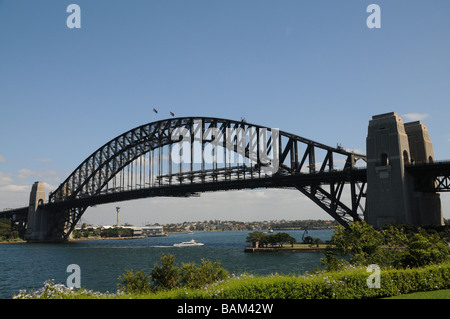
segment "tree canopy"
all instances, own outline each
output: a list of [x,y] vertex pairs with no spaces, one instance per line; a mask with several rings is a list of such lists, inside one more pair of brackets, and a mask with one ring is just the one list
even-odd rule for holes
[[410,267],[418,267],[445,262],[450,260],[447,238],[434,231],[427,231],[422,228],[415,229],[409,228],[403,225],[394,226],[392,225],[385,227],[380,230],[376,230],[364,221],[351,223],[348,229],[341,226],[337,227],[332,238],[333,245],[328,247],[322,262],[328,270],[337,270],[341,269],[347,265],[365,265],[376,264],[380,266],[401,268]]
[[290,244],[292,245],[296,243],[296,239],[287,233],[281,232],[274,234],[267,234],[260,231],[254,231],[256,232],[249,233],[249,234],[246,239],[247,242],[256,242],[258,241],[260,246],[266,246],[266,248],[269,243],[273,248],[274,245],[283,246],[283,244]]

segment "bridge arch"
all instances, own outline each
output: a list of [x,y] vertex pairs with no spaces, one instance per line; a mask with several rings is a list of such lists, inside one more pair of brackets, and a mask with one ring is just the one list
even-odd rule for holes
[[[129,196],[136,198],[156,196],[188,196],[196,192],[233,189],[268,187],[291,187],[299,190],[344,225],[350,220],[360,219],[360,214],[364,209],[361,204],[365,189],[365,173],[357,177],[348,172],[355,170],[355,163],[359,160],[365,160],[365,156],[347,151],[341,147],[330,147],[299,136],[272,128],[240,121],[209,117],[182,117],[157,121],[134,128],[109,141],[94,152],[79,165],[54,192],[49,194],[49,206],[64,212],[64,222],[58,222],[59,232],[67,238],[86,209],[90,206],[101,203],[123,200]],[[345,184],[350,184],[351,188],[350,204],[344,204],[341,197]],[[325,191],[324,184],[330,185],[330,189]]]

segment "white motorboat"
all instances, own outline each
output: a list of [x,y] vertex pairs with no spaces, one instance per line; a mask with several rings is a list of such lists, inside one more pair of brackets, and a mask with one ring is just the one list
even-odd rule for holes
[[197,243],[193,238],[191,241],[187,242],[183,242],[174,244],[173,246],[177,247],[181,247],[198,246],[202,246],[205,244],[201,243]]

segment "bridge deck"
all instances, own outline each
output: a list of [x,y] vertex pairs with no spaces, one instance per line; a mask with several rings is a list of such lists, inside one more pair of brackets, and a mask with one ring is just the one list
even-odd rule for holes
[[8,209],[0,212],[0,218],[5,218],[16,219],[22,219],[27,217],[28,213],[28,206],[26,207],[24,207],[12,209]]
[[[318,184],[323,184],[336,183],[344,181],[366,182],[366,169],[359,169],[345,170],[312,174],[286,175],[288,176],[277,175],[270,177],[253,178],[249,179],[217,180],[212,180],[194,183],[166,184],[161,184],[160,186],[117,191],[113,189],[109,189],[95,196],[89,196],[85,198],[79,198],[68,200],[55,202],[47,204],[51,207],[83,207],[114,202],[151,197],[160,197],[164,196],[175,197],[189,197],[201,192],[208,192],[249,189],[264,188],[295,188],[299,186]],[[179,177],[177,173],[172,176],[165,176],[166,179]]]
[[417,181],[416,189],[420,191],[429,192],[450,192],[450,161],[438,161],[431,163],[426,163],[412,164],[405,167],[412,175],[416,177]]

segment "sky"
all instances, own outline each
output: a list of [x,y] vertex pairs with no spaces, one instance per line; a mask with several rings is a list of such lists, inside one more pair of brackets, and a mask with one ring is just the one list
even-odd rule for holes
[[[132,0],[0,0],[0,209],[27,206],[31,187],[34,181],[45,181],[47,191],[54,189],[86,158],[109,140],[137,126],[170,117],[169,111],[178,116],[208,116],[240,120],[243,116],[249,122],[283,130],[331,146],[339,145],[364,153],[368,123],[373,115],[396,111],[405,122],[420,120],[428,127],[437,160],[450,159],[450,18],[450,0],[398,0],[394,1],[334,0],[313,1],[293,0],[215,0]],[[255,190],[204,194],[199,198],[178,199],[156,198],[119,203],[121,221],[134,224],[208,220],[332,219],[297,191],[275,190]],[[111,224],[116,222],[115,203],[88,209],[83,218],[92,224]],[[379,6],[380,28],[369,28],[367,7],[374,2]],[[73,12],[67,9],[71,3],[80,7],[80,28],[69,28],[67,21]],[[442,193],[444,217],[450,219],[450,199]]]

